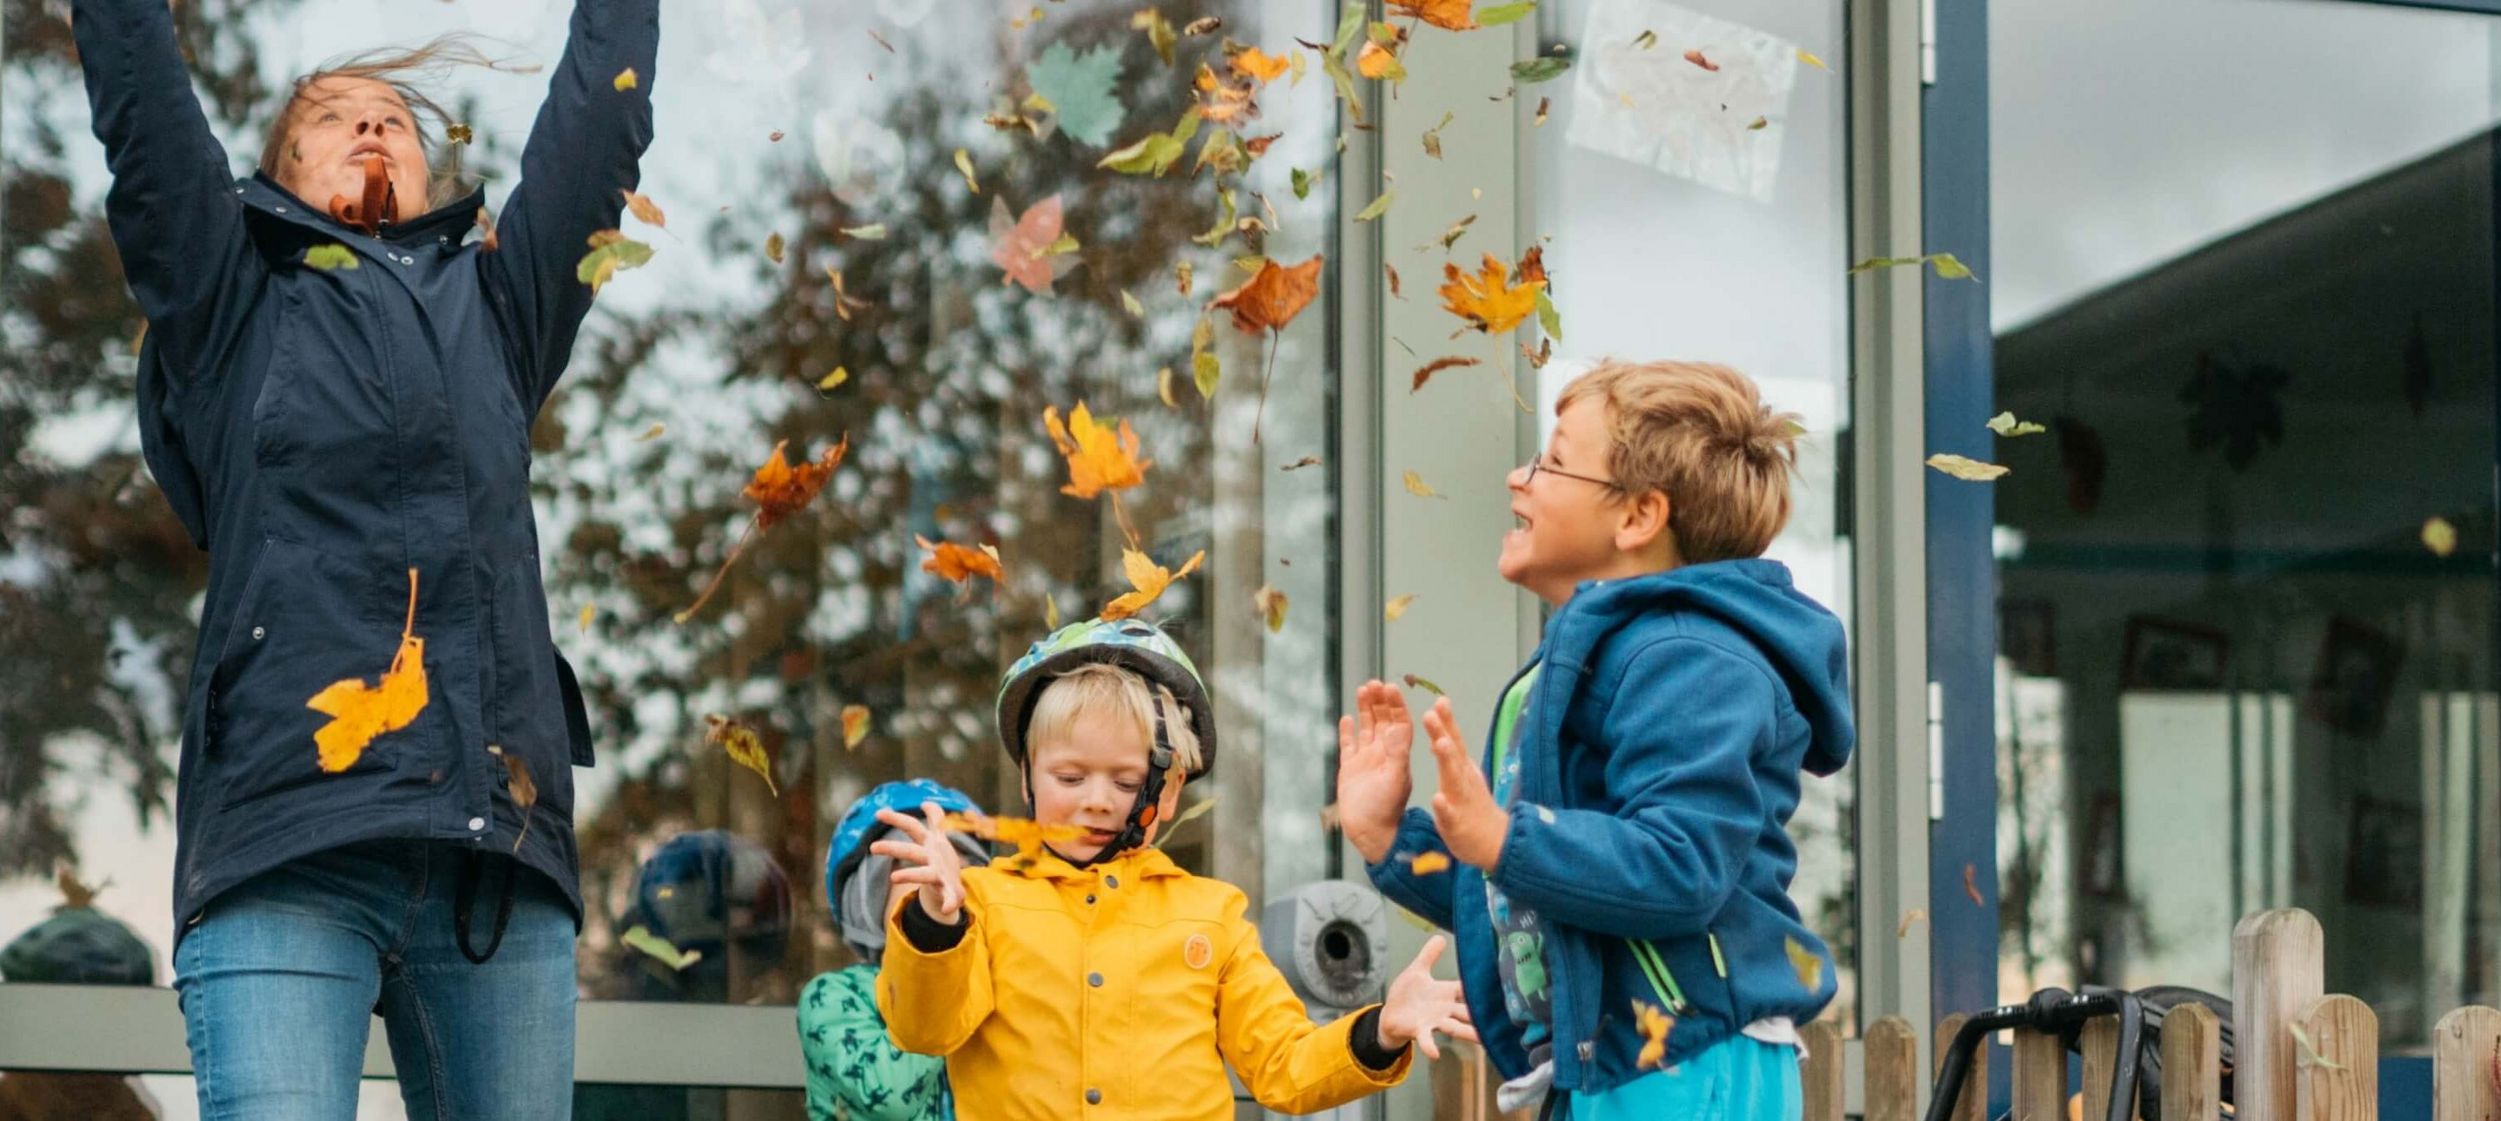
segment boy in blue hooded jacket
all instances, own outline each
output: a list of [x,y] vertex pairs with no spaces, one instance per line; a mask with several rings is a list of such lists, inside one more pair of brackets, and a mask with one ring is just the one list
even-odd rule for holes
[[1722,365],[1605,362],[1565,388],[1547,450],[1507,480],[1519,525],[1502,540],[1501,575],[1552,605],[1541,646],[1504,692],[1481,765],[1469,758],[1445,697],[1423,719],[1440,776],[1430,811],[1408,808],[1413,727],[1400,692],[1374,680],[1340,726],[1339,817],[1375,884],[1394,901],[1454,934],[1467,1001],[1509,1110],[1536,1102],[1570,1120],[1674,1117],[1799,1118],[1798,1027],[1823,1010],[1836,989],[1829,953],[1786,894],[1798,861],[1785,825],[1800,801],[1801,772],[1830,776],[1846,762],[1854,740],[1841,621],[1793,587],[1785,565],[1760,558],[1788,517],[1798,425],[1765,407],[1752,381]]

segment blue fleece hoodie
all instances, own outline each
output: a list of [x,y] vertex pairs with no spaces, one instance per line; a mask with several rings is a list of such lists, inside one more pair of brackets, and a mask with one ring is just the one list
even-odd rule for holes
[[[1551,616],[1533,664],[1543,666],[1517,737],[1522,769],[1494,885],[1547,923],[1546,966],[1553,993],[1555,1084],[1559,1089],[1600,1092],[1640,1076],[1634,1001],[1664,1006],[1675,1018],[1663,1065],[1673,1065],[1760,1019],[1782,1015],[1802,1024],[1825,1008],[1837,986],[1828,949],[1805,925],[1787,893],[1798,859],[1785,827],[1800,799],[1800,772],[1829,776],[1845,764],[1854,743],[1844,631],[1836,616],[1794,588],[1784,564],[1753,559],[1699,564],[1633,579],[1585,583]],[[1462,864],[1417,876],[1410,863],[1421,852],[1449,853],[1428,812],[1410,809],[1388,858],[1367,871],[1390,899],[1453,933],[1468,1005],[1493,1064],[1507,1080],[1528,1073],[1520,1027],[1505,1012],[1482,872]],[[1786,949],[1791,940],[1826,963],[1809,989]],[[1635,954],[1636,939],[1656,955],[1674,992],[1662,992]]]

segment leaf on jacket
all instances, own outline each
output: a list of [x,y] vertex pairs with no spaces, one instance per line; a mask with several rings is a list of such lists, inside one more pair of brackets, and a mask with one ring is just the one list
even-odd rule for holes
[[1636,1026],[1645,1041],[1636,1057],[1636,1069],[1657,1069],[1662,1065],[1675,1019],[1658,1006],[1637,999],[1632,1002],[1636,1020]]
[[701,960],[703,953],[699,950],[680,950],[667,940],[650,932],[644,925],[636,924],[619,936],[620,943],[655,960],[673,971],[681,971]]
[[535,804],[539,793],[526,761],[517,754],[493,746],[491,750],[500,757],[507,773],[507,791],[524,824],[516,837],[512,851],[517,855],[531,825],[530,811]]
[[305,251],[303,262],[307,267],[324,270],[353,270],[360,267],[360,261],[354,252],[345,245],[337,243],[326,243],[313,246]]
[[425,640],[413,634],[413,621],[417,598],[418,571],[411,567],[408,610],[400,643],[391,664],[376,684],[368,687],[360,676],[336,681],[309,698],[305,706],[333,718],[314,733],[319,768],[326,773],[340,773],[354,764],[377,736],[407,727],[428,706],[429,690],[424,668]]
[[1064,42],[1054,42],[1026,67],[1026,75],[1033,92],[1048,102],[1058,116],[1060,129],[1072,138],[1097,147],[1104,145],[1125,116],[1125,107],[1113,92],[1121,73],[1119,46],[1103,45],[1078,54]]
[[841,709],[840,716],[844,746],[846,750],[855,749],[869,734],[873,714],[867,706],[858,704],[848,704]]
[[1939,453],[1926,458],[1925,464],[1956,479],[1979,482],[1991,481],[2004,476],[2010,472],[2010,467],[1978,461],[1957,454]]
[[1822,978],[1823,959],[1792,936],[1785,936],[1784,947],[1789,961],[1801,985],[1810,993],[1819,991]]
[[1157,565],[1146,554],[1134,549],[1124,549],[1124,573],[1134,589],[1113,599],[1103,608],[1100,617],[1107,621],[1116,621],[1134,616],[1153,603],[1174,583],[1188,576],[1200,567],[1206,555],[1203,550],[1197,552],[1176,571]]
[[1253,604],[1255,611],[1272,634],[1280,632],[1286,620],[1289,606],[1289,599],[1286,593],[1270,585],[1264,585],[1254,593]]
[[629,211],[637,220],[654,227],[665,228],[667,223],[665,214],[659,206],[646,196],[633,191],[620,189]]
[[1466,321],[1475,330],[1490,334],[1512,331],[1538,311],[1538,297],[1547,285],[1539,259],[1525,253],[1518,264],[1508,269],[1492,253],[1485,253],[1478,274],[1465,274],[1456,264],[1445,264],[1446,282],[1437,288],[1446,310]]
[[1412,856],[1408,861],[1411,872],[1417,875],[1427,875],[1447,871],[1451,866],[1451,858],[1440,852],[1424,852]]
[[934,542],[915,534],[916,545],[931,555],[922,561],[921,570],[938,576],[960,587],[973,576],[983,576],[1002,584],[1005,579],[1002,561],[995,547],[985,544],[974,549],[947,542]]
[[718,714],[706,714],[706,743],[720,746],[732,761],[756,773],[767,782],[769,791],[778,798],[778,788],[772,773],[772,763],[757,732],[744,722]]
[[1045,427],[1069,467],[1070,481],[1061,491],[1075,498],[1090,499],[1107,490],[1117,491],[1142,485],[1144,471],[1153,462],[1139,459],[1140,441],[1129,422],[1121,419],[1116,430],[1109,424],[1096,420],[1081,400],[1064,424],[1055,406],[1046,406],[1044,417]]

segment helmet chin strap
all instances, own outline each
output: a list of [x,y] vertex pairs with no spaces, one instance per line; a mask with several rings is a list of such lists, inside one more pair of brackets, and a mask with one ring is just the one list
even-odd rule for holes
[[[1054,849],[1049,850],[1074,867],[1085,869],[1112,859],[1145,843],[1147,829],[1154,824],[1160,811],[1160,803],[1166,775],[1173,758],[1162,705],[1158,703],[1152,706],[1155,711],[1154,738],[1149,770],[1119,832],[1091,856],[1083,860],[1072,859]],[[1026,793],[1030,803],[1032,795],[1028,771]]]

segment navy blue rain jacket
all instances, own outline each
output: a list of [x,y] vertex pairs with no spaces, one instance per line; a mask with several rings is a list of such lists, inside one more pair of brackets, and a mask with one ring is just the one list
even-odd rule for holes
[[[164,0],[75,0],[74,29],[94,118],[112,173],[107,216],[133,296],[150,325],[137,373],[144,454],[174,511],[211,565],[182,723],[175,912],[181,929],[223,890],[292,859],[372,838],[425,838],[510,853],[559,884],[580,914],[570,768],[592,762],[579,686],[553,645],[529,486],[531,422],[565,368],[592,293],[574,275],[592,232],[614,227],[650,139],[659,0],[581,0],[489,252],[473,237],[482,191],[368,236],[260,176],[238,181],[194,96]],[[375,681],[393,661],[409,606],[411,568],[418,574],[413,631],[424,640],[430,702],[408,727],[382,734],[340,774],[320,770],[314,733],[331,719],[305,702],[344,677]],[[526,761],[540,793],[524,830],[497,749]],[[308,268],[306,250],[335,243],[353,251],[357,268]],[[639,84],[620,92],[614,78],[631,67]]]

